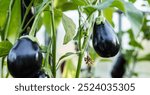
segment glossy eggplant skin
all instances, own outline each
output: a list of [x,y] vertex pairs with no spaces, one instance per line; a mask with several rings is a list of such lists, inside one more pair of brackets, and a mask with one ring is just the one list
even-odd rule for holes
[[35,42],[32,41],[28,38],[22,38],[18,40],[10,51],[7,57],[7,63],[8,69],[11,75],[16,78],[29,78],[33,77],[33,75],[39,71],[41,67],[42,63],[42,53],[40,51],[39,45]]
[[92,42],[93,40],[93,46],[98,55],[105,58],[110,57],[111,57],[115,56],[118,52],[120,48],[120,46],[118,38],[110,24],[105,20],[106,21],[103,21],[99,24],[97,26],[96,22],[94,25],[93,32],[93,37]]
[[117,59],[112,69],[111,73],[111,77],[114,78],[122,78],[126,70],[125,67],[127,63],[126,59],[125,59],[123,54],[120,54]]

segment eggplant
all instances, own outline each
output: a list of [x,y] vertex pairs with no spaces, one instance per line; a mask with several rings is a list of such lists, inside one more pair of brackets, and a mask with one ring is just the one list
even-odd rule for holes
[[98,24],[95,22],[93,30],[93,36],[92,43],[93,41],[93,46],[97,54],[102,57],[106,58],[115,56],[118,52],[120,48],[120,45],[119,40],[116,34],[115,33],[115,32],[110,24],[105,20],[103,22],[102,20],[100,24]]
[[123,54],[120,54],[117,59],[112,69],[111,73],[111,77],[114,78],[122,78],[125,73],[126,69],[127,60],[125,58]]
[[40,71],[42,63],[42,52],[41,54],[39,46],[35,41],[34,43],[31,39],[24,37],[25,38],[20,38],[14,45],[10,51],[7,57],[7,63],[8,69],[11,75],[16,78],[30,78],[34,76],[38,71]]

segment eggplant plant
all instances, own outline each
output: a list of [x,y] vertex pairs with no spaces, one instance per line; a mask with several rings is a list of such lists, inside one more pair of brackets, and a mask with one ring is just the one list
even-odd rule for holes
[[[141,31],[143,24],[143,15],[141,11],[136,8],[133,4],[136,0],[131,0],[127,1],[121,0],[1,0],[0,3],[0,39],[0,61],[1,66],[0,67],[1,77],[28,78],[54,78],[58,77],[59,72],[57,71],[61,68],[63,75],[69,76],[69,73],[71,73],[71,77],[77,78],[82,77],[81,74],[82,65],[86,63],[90,68],[95,64],[96,58],[102,58],[109,59],[117,55],[122,50],[120,37],[114,29],[113,14],[120,10],[127,18],[131,24],[131,38],[139,36],[138,35]],[[59,33],[58,28],[61,23],[65,31],[65,37],[64,35],[63,45],[67,45],[68,43],[72,41],[76,42],[76,48],[77,48],[75,52],[67,52],[59,57],[56,53],[61,52],[57,50],[57,43],[59,39],[57,34]],[[38,41],[40,40],[36,36],[39,31],[44,25],[45,30],[44,31],[48,40],[45,45],[40,45]],[[70,11],[76,11],[78,14],[78,25],[76,25],[70,16],[65,13]],[[70,59],[65,59],[70,56],[75,54],[77,58],[75,66]],[[132,39],[131,44],[136,47],[141,45],[135,40],[137,39]],[[62,67],[61,65],[63,60],[66,60]],[[92,40],[92,46],[89,45]]]

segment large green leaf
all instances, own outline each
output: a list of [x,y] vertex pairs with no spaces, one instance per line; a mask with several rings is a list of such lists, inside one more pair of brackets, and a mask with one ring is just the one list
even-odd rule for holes
[[0,43],[0,57],[2,57],[7,56],[7,55],[12,47],[12,44],[8,41],[3,41],[1,42]]
[[75,77],[76,69],[72,62],[72,60],[67,60],[65,64],[65,65],[63,73],[63,77],[66,78],[74,78]]
[[63,13],[62,22],[66,33],[64,39],[64,44],[66,44],[71,40],[72,40],[75,33],[76,26],[72,20],[72,19],[67,16],[64,14]]
[[143,22],[143,15],[141,11],[136,8],[135,8],[133,4],[128,2],[124,2],[125,6],[126,11],[125,9],[126,13],[125,11],[126,16],[130,22],[131,24],[134,35],[136,37],[139,32],[140,32]]
[[0,30],[3,30],[5,22],[7,18],[8,8],[9,8],[10,0],[0,0]]
[[10,24],[9,25],[7,38],[8,38],[10,42],[11,40],[11,43],[14,43],[17,38],[17,35],[19,32],[21,24],[21,3],[20,5],[21,1],[22,0],[15,0],[14,5],[12,10]]

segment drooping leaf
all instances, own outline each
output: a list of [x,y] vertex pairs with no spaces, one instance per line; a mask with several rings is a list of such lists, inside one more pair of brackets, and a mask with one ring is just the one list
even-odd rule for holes
[[7,36],[8,40],[12,43],[14,43],[17,38],[17,33],[18,35],[21,25],[21,3],[20,5],[21,1],[19,0],[15,0],[14,5],[12,11],[11,18],[8,30],[8,35]]
[[67,16],[64,14],[63,13],[62,21],[66,34],[65,33],[64,42],[62,43],[66,44],[71,40],[72,40],[75,33],[76,26],[72,20],[72,19]]
[[65,78],[74,78],[75,77],[76,69],[74,65],[73,64],[72,60],[67,60],[65,64],[65,65],[62,77]]
[[128,19],[130,21],[134,36],[136,37],[137,35],[140,31],[142,27],[143,19],[143,15],[141,11],[136,8],[135,8],[133,4],[128,2],[124,2],[125,6],[125,12],[126,16]]
[[7,56],[7,55],[12,47],[13,45],[8,41],[3,41],[1,42],[0,43],[0,57],[2,57]]
[[7,18],[8,8],[9,8],[10,0],[0,0],[0,29],[1,31],[4,27],[5,22]]

